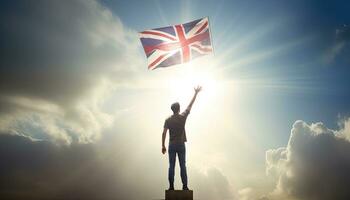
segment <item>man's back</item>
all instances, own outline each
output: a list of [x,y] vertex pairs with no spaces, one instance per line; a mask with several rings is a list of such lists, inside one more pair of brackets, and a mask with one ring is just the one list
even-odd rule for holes
[[183,113],[179,114],[174,114],[169,117],[165,120],[164,127],[169,129],[170,136],[169,143],[172,144],[181,144],[187,141],[185,127],[186,120],[189,113],[188,109],[187,111],[186,109]]

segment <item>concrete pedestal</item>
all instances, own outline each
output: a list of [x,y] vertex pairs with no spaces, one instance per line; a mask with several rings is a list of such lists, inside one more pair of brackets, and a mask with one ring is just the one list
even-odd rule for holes
[[193,191],[191,190],[166,190],[165,193],[165,200],[193,200]]

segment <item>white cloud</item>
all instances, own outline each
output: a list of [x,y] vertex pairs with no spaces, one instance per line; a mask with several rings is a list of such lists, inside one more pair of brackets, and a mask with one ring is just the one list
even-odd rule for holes
[[196,197],[195,198],[206,200],[216,199],[217,200],[225,200],[234,199],[234,191],[232,187],[232,186],[227,178],[221,171],[216,168],[211,168],[202,173],[200,170],[196,170],[196,169],[190,172],[191,177],[190,178],[190,185],[196,193]]
[[244,188],[238,191],[238,199],[241,200],[269,200],[269,198],[263,195],[264,196],[259,195],[255,190],[249,187],[245,188]]
[[[49,2],[45,1],[29,2],[15,2],[8,9],[5,5],[1,12],[3,21],[12,26],[0,27],[5,42],[0,49],[2,53],[1,59],[0,94],[0,130],[28,136],[39,139],[44,139],[66,144],[73,142],[80,142],[85,143],[92,142],[99,138],[104,129],[110,127],[114,119],[113,115],[103,110],[103,104],[116,85],[124,84],[132,80],[138,72],[137,68],[141,60],[137,50],[139,43],[135,31],[129,29],[122,24],[121,20],[98,2],[93,0],[85,1],[59,1]],[[20,40],[23,44],[17,45]]]
[[287,147],[269,150],[266,153],[266,170],[268,176],[274,176],[276,182],[276,188],[269,196],[274,199],[298,199],[302,200],[345,199],[350,199],[350,193],[346,184],[350,182],[350,174],[348,169],[350,168],[350,142],[344,138],[349,134],[349,120],[345,120],[344,128],[339,131],[335,131],[327,128],[324,124],[320,122],[309,125],[302,121],[296,121],[293,126]]
[[339,122],[339,126],[343,128],[341,130],[337,132],[337,136],[340,137],[346,138],[349,142],[350,140],[350,118],[346,118],[348,119],[344,119]]

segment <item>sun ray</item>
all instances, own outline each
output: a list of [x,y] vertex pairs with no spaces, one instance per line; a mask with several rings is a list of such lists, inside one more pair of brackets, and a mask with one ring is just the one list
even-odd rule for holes
[[158,13],[160,17],[160,19],[163,25],[164,24],[169,24],[168,20],[164,17],[167,15],[164,14],[163,9],[162,9],[160,4],[159,1],[154,0],[155,7],[157,8]]
[[[232,29],[231,32],[227,31],[230,35],[227,39],[225,36],[221,37],[218,37],[226,40],[225,41],[227,42],[223,42],[222,43],[220,39],[216,42],[219,44],[222,44],[222,46],[218,46],[218,48],[222,48],[221,47],[226,49],[227,45],[230,44],[230,46],[226,51],[221,54],[219,60],[224,60],[228,57],[229,57],[236,54],[235,53],[243,48],[245,48],[254,45],[254,42],[262,38],[273,31],[278,27],[279,23],[273,22],[269,23],[266,23],[262,24],[249,32],[250,33],[243,33],[237,32],[236,34],[232,34]],[[243,35],[245,35],[243,37],[239,37],[238,34]]]
[[230,62],[230,61],[235,58],[232,58],[228,60],[220,59],[225,62],[229,62],[231,64],[222,67],[221,70],[225,70],[233,67],[238,68],[258,63],[275,57],[282,53],[290,50],[297,46],[305,44],[309,38],[301,38],[303,39],[298,39],[293,41],[273,47],[268,49],[260,50],[255,53],[246,55],[245,57],[239,59],[232,62]]

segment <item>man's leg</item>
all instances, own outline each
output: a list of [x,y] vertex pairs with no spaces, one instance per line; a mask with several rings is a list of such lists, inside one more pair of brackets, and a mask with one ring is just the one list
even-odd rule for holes
[[174,189],[174,178],[175,168],[176,156],[176,152],[173,146],[174,145],[169,145],[168,149],[169,159],[169,166],[168,175],[169,185],[169,189]]
[[178,150],[178,154],[180,166],[180,172],[183,185],[183,189],[186,190],[188,190],[187,183],[187,178],[186,161],[186,150],[185,145],[181,145]]

